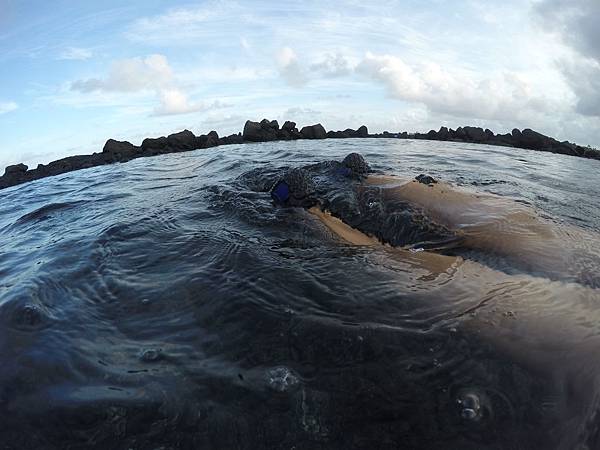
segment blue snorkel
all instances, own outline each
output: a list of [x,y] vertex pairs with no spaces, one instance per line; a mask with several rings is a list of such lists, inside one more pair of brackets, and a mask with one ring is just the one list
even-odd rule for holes
[[310,207],[317,203],[315,196],[316,187],[310,173],[302,168],[295,168],[287,171],[273,186],[270,191],[271,197],[276,204],[295,207]]
[[289,198],[290,191],[289,190],[289,185],[283,180],[279,180],[271,190],[271,197],[273,201],[280,204],[284,204]]
[[353,173],[351,168],[344,166],[337,168],[337,174],[342,176],[345,177],[351,177]]

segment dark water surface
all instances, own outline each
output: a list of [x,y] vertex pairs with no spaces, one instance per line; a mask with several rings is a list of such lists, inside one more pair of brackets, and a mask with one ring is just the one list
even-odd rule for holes
[[[556,226],[583,229],[590,237],[600,232],[600,162],[546,153],[456,143],[364,139],[292,142],[233,146],[133,160],[127,163],[84,170],[0,191],[0,448],[106,448],[110,449],[251,448],[595,449],[600,447],[600,294],[599,288],[508,269],[492,256],[477,256],[436,273],[384,248],[355,247],[343,243],[303,209],[273,207],[268,194],[252,186],[252,170],[266,172],[345,156],[354,150],[363,154],[373,168],[392,174],[413,176],[424,172],[461,186],[507,196],[536,209]],[[586,258],[586,271],[598,273],[600,260]],[[590,241],[591,255],[598,255],[595,241]]]

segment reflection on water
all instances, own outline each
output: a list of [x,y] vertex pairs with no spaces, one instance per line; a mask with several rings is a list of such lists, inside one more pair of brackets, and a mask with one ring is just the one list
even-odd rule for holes
[[[600,230],[599,187],[593,180],[599,163],[565,156],[463,144],[382,140],[303,141],[226,147],[136,160],[123,164],[89,169],[0,191],[0,392],[1,442],[8,448],[560,448],[598,448],[600,442],[598,411],[600,368],[600,292],[594,285],[600,264],[595,236]],[[423,262],[421,253],[404,255],[386,247],[347,246],[305,210],[274,208],[264,190],[279,167],[342,157],[352,151],[360,151],[374,168],[395,175],[427,173],[463,187],[505,196],[537,210],[576,257],[569,270],[582,274],[579,278],[535,271],[489,251],[466,251],[432,266]]]

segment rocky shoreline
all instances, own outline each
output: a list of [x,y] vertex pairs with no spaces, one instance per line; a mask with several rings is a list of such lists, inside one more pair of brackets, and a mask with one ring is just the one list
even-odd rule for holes
[[195,136],[191,131],[186,130],[164,137],[144,139],[140,146],[136,146],[129,142],[110,139],[105,144],[102,152],[89,155],[80,155],[63,158],[45,165],[39,164],[36,169],[30,169],[24,164],[17,164],[6,167],[4,175],[0,177],[0,189],[71,171],[119,162],[125,162],[136,158],[208,148],[222,145],[241,144],[249,142],[265,142],[282,140],[342,138],[372,138],[415,139],[473,143],[512,147],[555,153],[600,160],[600,151],[587,147],[582,147],[566,141],[562,142],[529,129],[520,130],[516,129],[509,134],[494,134],[491,130],[474,127],[460,127],[455,130],[441,127],[439,131],[432,130],[425,134],[421,133],[410,134],[406,132],[396,133],[385,132],[377,134],[369,134],[367,127],[363,125],[356,130],[328,131],[320,124],[306,126],[298,130],[295,122],[287,121],[280,127],[277,121],[264,119],[260,122],[247,121],[242,133],[221,137],[213,130],[206,135]]

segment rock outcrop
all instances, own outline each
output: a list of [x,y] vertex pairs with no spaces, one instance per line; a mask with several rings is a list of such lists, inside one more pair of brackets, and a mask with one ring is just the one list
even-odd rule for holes
[[327,135],[325,128],[320,124],[314,124],[316,125],[307,126],[303,127],[300,131],[300,133],[304,139],[326,139]]
[[[410,134],[405,131],[392,133],[388,131],[378,134],[369,134],[367,127],[363,125],[356,130],[349,128],[343,131],[328,131],[320,124],[305,126],[299,132],[295,122],[285,121],[281,128],[276,120],[263,119],[259,122],[247,121],[242,132],[221,138],[215,130],[205,135],[196,136],[191,131],[187,130],[161,137],[144,139],[139,147],[129,142],[110,139],[106,142],[101,153],[71,156],[46,164],[39,164],[36,169],[31,170],[24,164],[17,164],[6,167],[4,175],[0,177],[0,189],[30,181],[75,170],[119,162],[124,162],[140,157],[208,148],[223,145],[242,144],[248,142],[264,142],[280,140],[342,138],[430,139],[428,140],[462,142],[524,148],[536,151],[549,152],[600,160],[600,150],[579,146],[566,141],[561,142],[530,129],[514,130],[510,133],[502,134],[495,134],[490,130],[472,126],[460,127],[455,130],[442,126],[438,131],[432,130],[424,134],[418,133]],[[431,182],[429,178],[423,178],[422,182]]]
[[279,128],[277,121],[271,122],[264,118],[261,122],[253,122],[249,120],[245,123],[243,134],[244,140],[252,142],[264,142],[277,140],[277,132]]
[[10,165],[5,168],[5,176],[8,175],[13,175],[25,173],[28,169],[28,166],[22,163],[21,163],[14,165]]

